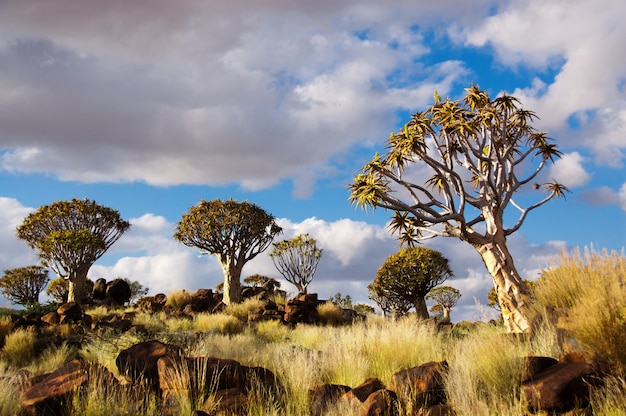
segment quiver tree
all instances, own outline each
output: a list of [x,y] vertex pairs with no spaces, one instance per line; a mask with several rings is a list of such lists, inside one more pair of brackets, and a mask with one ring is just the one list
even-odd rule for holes
[[244,201],[240,203],[233,200],[223,201],[217,199],[210,201],[201,200],[196,206],[191,207],[187,213],[183,215],[177,226],[174,238],[185,245],[198,248],[202,253],[215,255],[221,265],[224,275],[223,298],[224,304],[238,303],[242,301],[240,280],[242,269],[246,263],[268,248],[276,235],[282,232],[282,228],[277,225],[274,217],[256,205]]
[[[479,253],[493,279],[506,328],[511,332],[528,331],[533,314],[527,289],[517,271],[507,245],[507,237],[519,229],[530,212],[554,198],[563,196],[568,189],[558,182],[539,184],[534,181],[542,169],[561,154],[545,133],[534,129],[530,124],[536,117],[533,112],[523,109],[515,97],[504,95],[492,100],[486,92],[473,85],[462,101],[441,100],[435,92],[435,104],[423,112],[417,112],[399,133],[392,133],[387,143],[386,153],[382,156],[378,154],[364,166],[351,185],[350,202],[366,209],[378,207],[394,211],[390,226],[393,232],[397,232],[403,243],[412,244],[422,239],[438,236],[455,237],[472,245]],[[518,191],[535,192],[541,188],[545,195],[525,207],[512,198]],[[511,225],[505,225],[505,219],[516,218]],[[515,216],[507,208],[515,209],[519,215]]]
[[307,288],[311,281],[321,258],[323,250],[318,248],[316,240],[307,234],[301,234],[289,240],[284,240],[274,244],[270,256],[277,269],[286,280],[296,286],[299,294],[307,294]]
[[461,296],[460,290],[450,286],[440,286],[432,289],[425,298],[434,302],[433,308],[431,310],[435,309],[441,311],[442,315],[442,320],[449,321],[451,309],[456,305]]
[[4,275],[0,280],[0,290],[8,300],[16,304],[25,306],[39,303],[39,296],[43,289],[47,284],[49,280],[47,268],[39,266],[33,265],[31,266],[23,267],[7,270],[5,270]]
[[387,303],[397,308],[408,304],[415,308],[416,316],[422,319],[427,319],[429,315],[425,300],[426,295],[434,288],[453,275],[447,259],[438,251],[424,247],[409,247],[400,250],[396,253],[389,256],[378,270],[375,280],[367,287],[373,295],[372,299],[382,297],[387,299]]
[[28,243],[31,248],[36,250],[44,265],[55,271],[58,275],[69,281],[68,302],[79,302],[87,297],[87,275],[90,268],[123,234],[130,226],[129,222],[121,219],[118,211],[99,205],[94,201],[73,199],[69,201],[57,201],[50,205],[43,206],[27,216],[21,225],[17,227],[17,236]]

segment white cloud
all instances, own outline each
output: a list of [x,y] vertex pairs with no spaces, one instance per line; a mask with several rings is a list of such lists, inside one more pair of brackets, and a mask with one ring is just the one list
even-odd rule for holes
[[579,187],[587,184],[590,179],[590,175],[583,166],[585,159],[577,152],[571,152],[573,153],[565,154],[552,165],[550,167],[549,172],[549,176],[564,185],[570,188]]
[[248,2],[220,6],[188,1],[178,2],[176,7],[162,0],[147,6],[126,4],[122,7],[111,7],[106,3],[86,4],[69,0],[61,0],[51,7],[45,2],[27,6],[18,1],[5,2],[0,20],[0,123],[4,127],[0,139],[2,168],[12,172],[51,172],[62,179],[86,182],[111,181],[140,181],[160,185],[184,183],[205,184],[239,184],[248,189],[265,188],[286,177],[296,177],[309,167],[323,166],[329,157],[360,143],[380,141],[395,127],[395,110],[413,108],[431,96],[433,88],[445,93],[466,70],[459,62],[440,62],[429,68],[412,63],[430,50],[413,25],[430,25],[433,13],[465,20],[484,14],[475,7],[425,2],[419,6],[398,1],[383,5],[375,1],[284,5],[284,1]]
[[532,87],[516,89],[513,93],[529,108],[535,111],[541,118],[541,125],[551,129],[562,127],[570,116],[576,113],[615,105],[625,97],[621,86],[626,75],[626,58],[614,52],[620,49],[626,39],[626,27],[622,23],[622,18],[626,13],[626,3],[618,0],[602,0],[595,2],[580,0],[568,1],[566,8],[561,1],[547,0],[524,0],[508,3],[481,25],[464,31],[467,44],[481,46],[489,44],[494,47],[501,61],[508,65],[523,65],[543,70],[554,69],[558,72],[553,81],[537,79]]
[[622,210],[626,211],[626,183],[624,183],[620,188],[618,193],[620,206],[622,209]]
[[0,197],[0,266],[3,270],[32,265],[39,264],[39,260],[35,252],[29,248],[25,242],[17,238],[16,233],[16,229],[23,221],[26,216],[34,210],[28,207],[23,206],[20,202],[12,198]]

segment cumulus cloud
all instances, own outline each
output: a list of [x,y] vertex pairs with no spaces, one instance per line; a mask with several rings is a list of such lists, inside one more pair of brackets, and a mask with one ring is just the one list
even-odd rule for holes
[[626,183],[624,183],[620,188],[618,193],[620,206],[622,209],[622,210],[626,211]]
[[[412,27],[417,22],[428,24],[428,16],[438,9],[425,2],[422,8],[394,2],[394,9],[376,2],[347,2],[285,7],[282,1],[217,6],[190,1],[176,3],[156,2],[148,7],[128,5],[118,8],[104,3],[88,4],[67,0],[50,7],[45,1],[32,8],[16,1],[5,2],[0,20],[0,121],[2,125],[0,165],[10,172],[52,172],[61,179],[88,182],[142,181],[156,185],[238,183],[249,189],[265,188],[286,177],[297,177],[312,166],[323,166],[327,159],[359,143],[376,141],[394,128],[395,110],[419,105],[437,89],[445,93],[465,71],[460,62],[441,62],[430,68],[411,64],[430,50]],[[478,15],[471,7],[452,8],[446,3],[440,6],[466,18]]]
[[26,216],[34,210],[28,207],[23,206],[20,202],[12,198],[0,197],[0,266],[2,270],[31,265],[38,264],[39,260],[34,251],[30,249],[24,241],[17,238],[16,233],[16,229],[23,221]]
[[585,185],[590,179],[590,175],[583,166],[585,159],[577,152],[573,152],[568,154],[565,154],[552,165],[550,167],[549,172],[549,176],[567,187],[572,188]]
[[[626,27],[621,23],[622,17],[626,12],[626,4],[620,1],[604,0],[592,3],[584,0],[569,1],[566,8],[560,1],[526,0],[507,3],[483,23],[472,28],[468,26],[464,32],[464,38],[467,44],[479,46],[489,45],[494,48],[501,62],[508,65],[522,65],[543,71],[547,77],[538,76],[532,86],[516,89],[513,93],[522,100],[526,107],[533,109],[541,118],[541,125],[551,129],[563,128],[571,115],[595,109],[617,106],[625,97],[621,86],[626,75],[626,60],[619,54],[615,53],[626,38]],[[551,71],[557,71],[553,80],[546,75]]]

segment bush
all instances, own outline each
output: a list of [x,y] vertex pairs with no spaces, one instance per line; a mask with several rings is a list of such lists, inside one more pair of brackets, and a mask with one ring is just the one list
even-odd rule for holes
[[330,301],[327,301],[317,307],[318,316],[319,316],[320,323],[327,325],[340,325],[344,323],[343,311],[341,307]]
[[191,294],[185,290],[177,290],[170,293],[166,296],[166,306],[176,309],[182,309],[191,302],[192,298]]
[[22,329],[20,328],[9,334],[5,338],[5,343],[3,350],[5,359],[11,364],[16,367],[23,367],[30,363],[35,357],[35,349],[36,335],[33,329]]

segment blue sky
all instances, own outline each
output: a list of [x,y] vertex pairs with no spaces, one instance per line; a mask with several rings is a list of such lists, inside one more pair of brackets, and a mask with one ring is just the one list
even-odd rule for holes
[[[57,200],[86,197],[117,210],[134,225],[91,270],[91,278],[127,277],[148,286],[152,293],[213,287],[223,279],[218,261],[172,241],[173,228],[184,212],[201,199],[228,198],[252,201],[277,217],[285,230],[282,239],[308,231],[325,251],[310,289],[327,298],[337,292],[367,303],[367,285],[374,279],[378,266],[399,247],[385,227],[389,214],[383,211],[368,214],[349,205],[347,187],[355,173],[414,112],[428,107],[434,92],[457,99],[474,82],[494,96],[506,90],[541,118],[535,125],[554,138],[565,156],[544,173],[568,185],[572,193],[533,212],[509,242],[522,277],[535,278],[561,251],[586,246],[622,250],[626,232],[626,57],[621,53],[626,40],[626,5],[622,0],[418,1],[257,1],[211,2],[191,1],[85,2],[77,0],[33,1],[6,0],[0,7],[0,268],[6,269],[38,263],[35,254],[15,238],[15,228],[30,211]],[[460,289],[463,296],[452,319],[481,319],[491,281],[474,249],[449,238],[426,242],[450,259],[456,276],[447,283]],[[258,273],[280,278],[268,256],[261,255],[244,269],[244,275]]]

